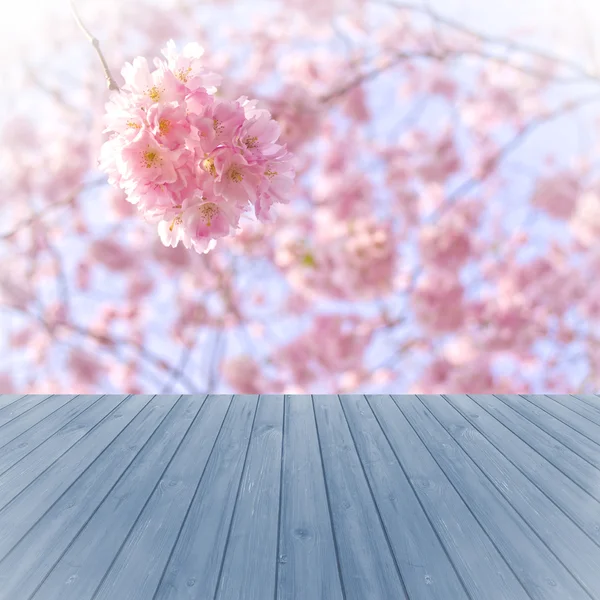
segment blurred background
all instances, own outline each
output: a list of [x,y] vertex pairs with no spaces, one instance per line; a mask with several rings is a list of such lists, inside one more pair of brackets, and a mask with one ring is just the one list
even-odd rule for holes
[[276,206],[274,223],[262,224],[249,215],[237,236],[219,240],[215,250],[205,255],[162,245],[155,229],[97,169],[108,90],[98,55],[74,20],[68,1],[2,0],[0,126],[0,252],[3,267],[0,276],[0,392],[73,393],[348,393],[503,393],[596,391],[600,375],[600,247],[600,191],[597,130],[600,105],[600,9],[593,0],[396,2],[392,0],[203,1],[80,0],[75,4],[120,85],[122,65],[137,56],[157,57],[168,39],[202,44],[207,68],[223,75],[220,97],[254,97],[281,123],[281,139],[298,158],[297,185],[288,205]]

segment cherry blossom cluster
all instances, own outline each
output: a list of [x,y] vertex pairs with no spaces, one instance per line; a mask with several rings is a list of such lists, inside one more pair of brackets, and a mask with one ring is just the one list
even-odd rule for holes
[[257,108],[257,102],[243,96],[232,102],[214,97],[221,77],[204,69],[201,59],[204,50],[196,43],[187,44],[179,54],[172,39],[162,51],[164,59],[154,58],[155,69],[151,70],[145,58],[139,56],[121,70],[125,83],[120,92],[113,92],[106,108],[106,130],[112,135],[102,146],[99,167],[109,175],[109,183],[122,189],[128,201],[136,206],[148,221],[157,222],[159,236],[164,245],[176,247],[181,240],[186,248],[205,254],[215,247],[217,240],[238,230],[241,215],[252,205],[257,219],[266,222],[270,220],[270,208],[275,203],[286,203],[294,181],[294,158],[285,145],[277,144],[281,129],[268,110]]

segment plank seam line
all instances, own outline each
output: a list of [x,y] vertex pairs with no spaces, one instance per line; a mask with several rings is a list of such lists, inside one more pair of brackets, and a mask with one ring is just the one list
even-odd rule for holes
[[[188,434],[196,421],[206,402],[208,396],[206,395],[201,405],[182,437],[175,450],[150,493],[143,505],[133,524],[130,528],[124,540],[119,547],[101,580],[95,589],[90,600],[94,600],[113,567],[117,559],[131,535],[157,488],[164,477],[167,470],[175,458]],[[185,395],[181,395],[177,401],[160,423],[159,426],[165,421],[170,413]],[[151,436],[155,434],[159,427]]]
[[577,395],[573,394],[572,396],[574,397],[586,405],[586,406],[591,408],[598,412],[600,416],[600,408],[587,400],[581,397],[583,395],[579,394]]
[[224,416],[212,447],[202,471],[194,493],[191,499],[179,529],[179,531],[171,549],[155,591],[151,600],[155,600],[160,589],[174,552],[178,542],[192,506],[196,497],[208,465],[209,464],[222,432],[230,410],[233,403],[233,397],[230,397],[230,403]]
[[[6,409],[12,406],[17,402],[21,400],[27,396],[27,394],[25,394],[21,396],[16,398],[11,401],[6,405],[0,408],[0,414]],[[9,394],[2,394],[1,393],[0,398],[4,396]]]
[[223,551],[222,557],[214,593],[214,598],[217,598],[222,578],[222,575],[228,548],[235,519],[240,493],[246,472],[247,465],[247,461],[254,431],[258,411],[260,404],[261,396],[259,395],[257,399],[256,405],[249,434],[248,443],[245,454],[239,482],[237,488],[236,495]]
[[[40,442],[37,446],[33,447],[23,456],[10,466],[0,473],[0,478],[5,473],[12,468],[47,441],[60,431],[67,426],[74,420],[79,417],[101,400],[106,395],[101,395],[95,400],[90,405],[74,416],[57,430],[52,433],[46,438]],[[17,436],[5,444],[0,449],[13,442],[33,428],[41,423],[44,419]],[[79,397],[79,395],[75,396],[69,401],[58,409],[59,410],[74,400]]]
[[117,479],[97,505],[90,516],[80,528],[56,561],[54,563],[42,580],[30,595],[27,600],[31,600],[36,594],[48,578],[56,566],[71,548],[83,530],[93,518],[114,489],[125,476],[130,467],[140,455],[144,449],[152,440],[158,430],[174,409],[181,397],[180,397],[167,412],[157,425],[147,440],[142,445]]
[[[499,499],[500,499],[514,510],[517,515],[524,521],[532,532],[564,568],[571,576],[584,590],[590,597],[594,600],[593,596],[588,590],[585,583],[581,581],[552,549],[548,545],[540,535],[529,522],[502,492],[485,471],[470,455],[446,428],[439,418],[438,419],[428,406],[425,405],[419,397],[419,399],[425,408],[447,433],[453,441],[473,464],[484,476],[497,491],[496,494],[500,493]],[[541,489],[540,492],[556,505]],[[482,435],[485,440],[489,442],[486,436]],[[451,407],[458,411],[462,415],[454,406]],[[535,483],[529,481],[536,487]],[[571,520],[566,514],[567,519]],[[498,451],[504,456],[500,450]]]
[[[0,518],[2,512],[9,506],[43,475],[47,471],[51,468],[69,451],[101,424],[131,396],[127,396],[113,409],[78,440],[73,445],[68,448],[60,455],[33,480],[24,488],[19,493],[0,509]],[[65,490],[51,505],[14,546],[0,560],[0,564],[12,551],[37,523],[54,505],[75,483],[94,463],[106,450],[108,446],[100,452],[100,453],[84,470]],[[139,411],[132,421],[138,416],[151,400]],[[130,425],[131,421],[123,430],[124,431]]]
[[390,396],[407,422],[421,442],[444,477],[466,507],[468,511],[492,545],[498,554],[504,561],[506,565],[520,585],[521,585],[526,595],[532,600],[531,595],[525,587],[523,583],[496,544],[494,540],[490,535],[485,527],[484,527],[467,502],[438,462],[432,452],[418,433],[411,422],[406,416],[400,407],[393,395]]
[[[501,448],[496,445],[479,427],[478,425],[474,423],[458,408],[448,401],[448,404],[455,410],[477,430],[482,436],[489,443],[510,463],[533,485],[569,519],[574,524],[596,545],[600,548],[600,543],[592,537],[559,505],[538,485],[533,481],[527,473],[523,471],[521,467],[504,453]],[[559,469],[543,456],[541,457],[551,464],[555,468]],[[591,497],[595,502],[599,502],[595,498]],[[473,398],[468,397],[473,401],[475,401]],[[517,436],[514,432],[510,432]],[[559,470],[562,475],[563,472]]]
[[370,483],[361,457],[345,411],[340,396],[336,395],[353,444],[363,475],[365,481],[369,490],[371,498],[377,514],[380,525],[385,537],[389,552],[394,562],[396,568],[397,574],[407,600],[412,600],[407,589],[400,569],[384,522],[382,517]]
[[[22,432],[1,446],[0,445],[0,450],[32,429],[57,412],[64,407],[70,404],[77,398],[81,395],[74,395],[62,405],[58,407]],[[39,404],[31,408],[38,408],[44,404],[48,400],[54,396],[49,396],[40,402]],[[14,419],[13,421],[19,418],[28,411],[26,411]]]
[[[27,413],[41,405],[43,401],[53,397],[54,395],[55,394],[48,395],[43,398],[39,403],[32,406],[18,415],[14,417],[5,423],[0,425],[0,429],[11,423],[23,415],[27,414]],[[19,399],[20,400],[29,396],[35,396],[36,394],[26,395]],[[3,407],[2,411],[3,410],[8,407]]]
[[369,400],[369,395],[364,395],[365,399],[369,408],[373,414],[382,433],[395,458],[402,471],[404,476],[408,483],[414,495],[431,528],[439,542],[442,548],[464,589],[468,598],[474,600],[467,587],[467,586],[458,570],[438,532],[414,487],[391,442],[386,431],[385,432],[378,417]]
[[586,405],[587,408],[590,408],[599,414],[597,415],[600,416],[600,408],[597,407],[599,406],[595,406],[590,402],[589,402],[584,398],[580,397],[583,395],[579,394],[568,394],[571,396]]
[[282,422],[281,456],[280,465],[279,490],[278,523],[277,533],[276,554],[275,581],[274,600],[277,600],[279,584],[279,565],[281,545],[281,531],[282,509],[283,483],[284,459],[284,452],[285,446],[284,442],[285,438],[286,412],[286,405],[289,401],[288,397],[283,395]]
[[[587,439],[598,446],[600,452],[600,442],[591,438],[586,434],[580,431],[573,425],[565,421],[561,418],[551,413],[547,410],[535,404],[523,395],[518,395],[536,408],[544,412],[553,418],[564,424],[576,433]],[[598,466],[592,463],[584,457],[569,448],[573,452],[579,456],[595,468],[600,470]],[[581,415],[574,413],[580,417],[586,419],[587,422],[597,427],[600,427],[599,425]],[[553,435],[545,430],[541,426],[536,424],[537,427],[555,439]],[[557,403],[560,406],[564,406],[555,401],[549,396],[545,395],[550,400]],[[558,441],[563,445],[568,448],[565,443]]]
[[[564,476],[571,481],[596,502],[600,504],[600,500],[594,496],[560,468],[551,460],[543,455],[526,440],[516,433],[479,403],[475,398],[468,396],[470,398],[479,406],[489,414],[504,427],[529,447],[544,460],[550,464]],[[499,400],[515,413],[531,423],[538,429],[566,448],[572,453],[586,462],[590,463],[578,454],[540,427],[534,422],[507,404],[500,398],[498,397]]]
[[317,421],[313,395],[310,396],[313,411],[313,415],[317,437],[320,458],[324,483],[330,523],[336,556],[336,562],[338,569],[338,573],[343,600],[346,600],[345,584],[343,579],[341,567],[339,560],[339,548],[333,520],[329,490],[326,477],[320,436],[318,423]]
[[[579,417],[584,419],[588,422],[600,428],[600,413],[597,415],[593,413],[598,412],[588,405],[582,400],[576,396],[571,394],[567,395],[571,400],[575,400],[574,406],[580,410],[584,410],[586,409],[594,414],[594,419],[590,417],[578,412],[567,403],[563,403],[561,400],[557,400],[554,396],[558,396],[561,394],[543,394],[548,398],[559,405],[569,410]],[[600,444],[597,440],[593,440],[595,444]],[[521,394],[522,398],[526,395]],[[598,421],[594,420],[598,417]]]

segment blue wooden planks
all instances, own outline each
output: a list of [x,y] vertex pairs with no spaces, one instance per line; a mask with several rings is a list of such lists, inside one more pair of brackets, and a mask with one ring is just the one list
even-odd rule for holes
[[599,397],[490,395],[368,396],[359,395],[121,396],[32,396],[0,395],[0,600],[600,600],[600,401]]

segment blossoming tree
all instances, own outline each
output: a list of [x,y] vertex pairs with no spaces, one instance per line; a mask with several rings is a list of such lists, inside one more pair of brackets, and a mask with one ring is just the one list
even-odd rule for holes
[[[27,44],[7,72],[0,165],[3,215],[0,237],[5,267],[0,275],[0,300],[4,322],[0,392],[159,392],[324,393],[405,391],[433,393],[594,390],[600,377],[599,280],[600,189],[595,159],[594,112],[600,102],[600,71],[508,39],[492,39],[417,5],[383,0],[255,3],[251,6],[184,0],[129,2],[79,2],[73,16],[63,4],[36,44]],[[584,121],[589,146],[571,148],[567,133]]]

